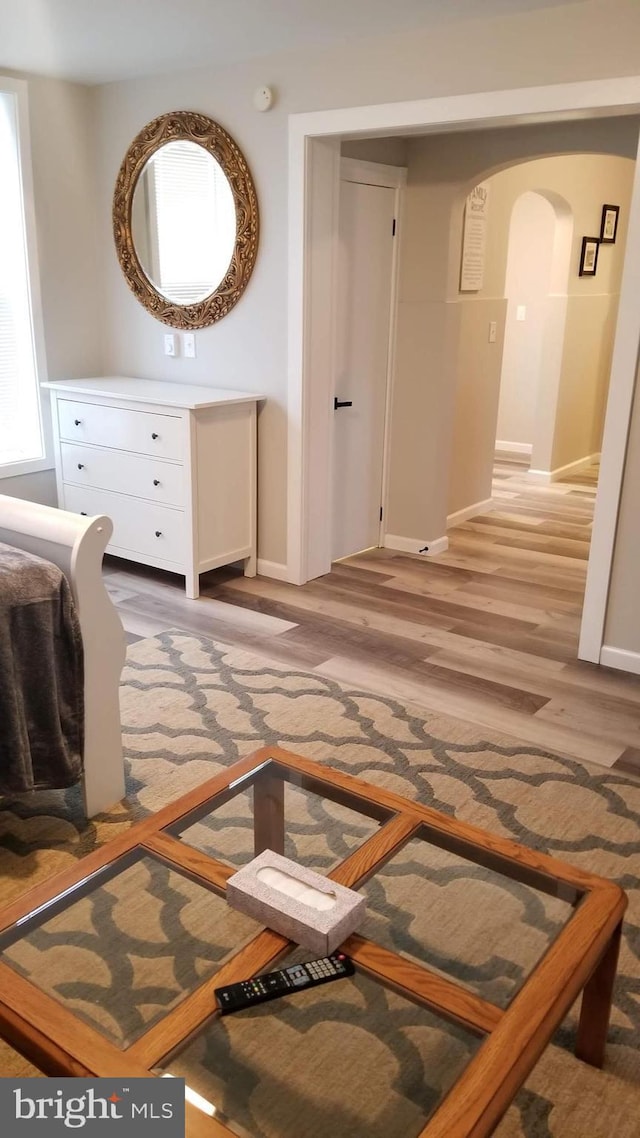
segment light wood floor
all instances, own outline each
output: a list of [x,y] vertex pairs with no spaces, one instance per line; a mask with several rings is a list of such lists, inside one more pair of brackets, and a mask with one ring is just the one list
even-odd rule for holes
[[449,551],[431,559],[376,548],[334,565],[331,573],[300,588],[264,578],[247,579],[232,569],[214,571],[201,579],[203,594],[197,602],[185,598],[182,578],[115,559],[106,559],[107,582],[130,640],[177,628],[250,649],[291,665],[398,698],[512,735],[538,746],[640,775],[640,678],[578,661],[576,655],[597,475],[596,467],[564,483],[542,486],[527,481],[523,464],[503,460],[495,469],[493,511],[468,521],[449,532]]

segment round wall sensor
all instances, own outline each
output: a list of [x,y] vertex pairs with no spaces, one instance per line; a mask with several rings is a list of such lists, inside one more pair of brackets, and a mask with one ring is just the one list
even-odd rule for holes
[[267,86],[260,86],[254,93],[253,99],[254,107],[259,111],[263,112],[269,110],[273,102],[273,91]]

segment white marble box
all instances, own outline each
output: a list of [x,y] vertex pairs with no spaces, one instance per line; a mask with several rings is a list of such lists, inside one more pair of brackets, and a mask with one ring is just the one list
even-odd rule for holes
[[267,849],[228,879],[226,894],[229,904],[306,948],[321,955],[329,955],[363,921],[365,913],[365,898],[356,892],[341,885],[272,851]]

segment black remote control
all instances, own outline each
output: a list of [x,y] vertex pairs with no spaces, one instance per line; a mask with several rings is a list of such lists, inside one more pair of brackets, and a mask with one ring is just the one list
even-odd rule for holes
[[214,990],[221,1013],[226,1014],[256,1005],[296,991],[304,990],[337,979],[351,975],[356,971],[352,961],[342,953],[335,953],[328,957],[301,964],[295,964],[282,969]]

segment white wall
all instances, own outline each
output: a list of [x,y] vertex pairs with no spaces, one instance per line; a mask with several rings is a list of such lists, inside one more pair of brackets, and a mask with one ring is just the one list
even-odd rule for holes
[[[342,44],[329,50],[299,51],[222,70],[202,70],[104,86],[98,92],[97,130],[100,149],[99,232],[106,290],[104,316],[106,343],[103,366],[106,371],[259,390],[268,395],[259,423],[259,557],[280,563],[286,559],[286,316],[287,118],[288,112],[423,97],[437,94],[559,82],[590,77],[631,74],[637,70],[636,44],[640,33],[640,9],[612,0],[617,12],[613,18],[610,3],[589,4],[589,20],[583,4],[459,24],[444,23],[422,32]],[[169,360],[162,355],[162,327],[136,303],[123,281],[113,250],[110,222],[111,196],[118,167],[129,143],[145,123],[166,110],[193,108],[212,115],[234,136],[245,153],[255,178],[261,211],[261,243],[254,275],[238,307],[217,325],[198,334],[197,361]],[[260,115],[252,107],[252,90],[266,81],[278,92],[274,110]],[[419,481],[427,486],[440,458],[435,448],[425,460]],[[563,127],[558,128],[558,147],[563,147]]]
[[[538,398],[546,302],[550,287],[556,218],[554,207],[539,193],[527,191],[516,200],[510,222],[505,291],[507,304],[496,438],[504,443],[523,444],[532,448],[534,435],[536,406]],[[524,319],[518,319],[518,310],[524,306]]]
[[0,493],[5,495],[51,506],[57,506],[57,491],[54,471],[44,470],[31,474],[2,478],[0,482]]
[[401,167],[406,166],[408,159],[408,148],[407,139],[388,137],[386,138],[378,138],[342,141],[340,150],[341,156],[372,162]]

